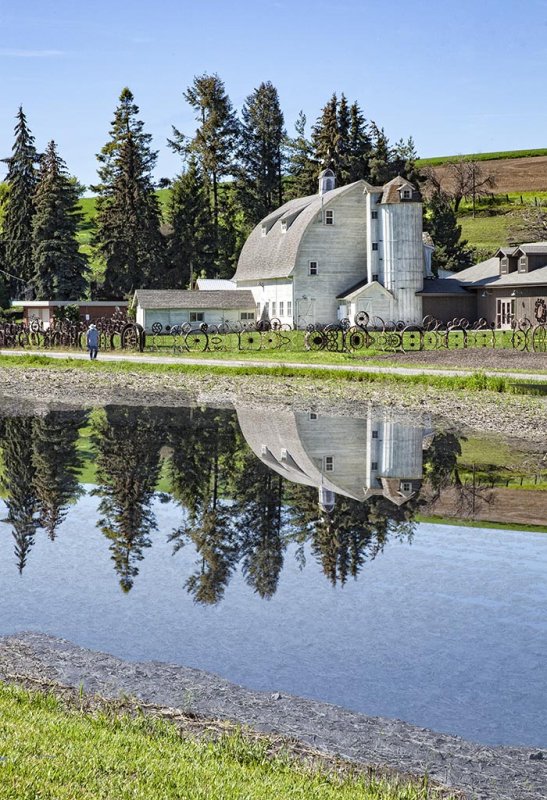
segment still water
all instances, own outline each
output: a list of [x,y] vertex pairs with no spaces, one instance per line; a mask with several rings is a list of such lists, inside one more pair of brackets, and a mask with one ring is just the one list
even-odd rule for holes
[[36,629],[132,660],[157,659],[198,667],[253,688],[301,695],[339,704],[368,714],[392,717],[488,743],[547,745],[547,534],[463,527],[416,522],[428,493],[458,488],[462,512],[492,501],[484,474],[494,481],[491,463],[469,477],[462,452],[467,444],[459,435],[376,408],[362,419],[291,412],[265,413],[241,405],[237,410],[121,408],[0,419],[2,495],[0,502],[0,634]]

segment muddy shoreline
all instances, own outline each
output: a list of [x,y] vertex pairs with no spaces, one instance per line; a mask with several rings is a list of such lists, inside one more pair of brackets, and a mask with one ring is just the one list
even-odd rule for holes
[[355,383],[333,378],[314,380],[304,377],[272,377],[265,375],[234,376],[211,374],[129,372],[119,373],[98,370],[93,373],[77,369],[1,367],[0,372],[0,400],[3,413],[20,413],[37,405],[39,409],[103,406],[113,404],[177,406],[192,404],[231,405],[242,402],[274,409],[290,406],[297,409],[314,410],[322,413],[360,415],[370,404],[386,406],[442,420],[442,426],[501,434],[520,440],[527,440],[538,446],[547,446],[547,398],[486,392],[444,391],[423,385],[400,382],[396,384]]
[[547,796],[547,749],[527,747],[498,747],[473,743],[458,737],[435,732],[397,720],[371,717],[329,704],[283,694],[252,691],[204,671],[158,662],[127,662],[107,654],[84,649],[64,640],[38,633],[24,633],[0,639],[0,680],[24,682],[24,677],[40,681],[52,681],[111,699],[129,695],[141,701],[206,717],[250,726],[257,731],[291,737],[308,744],[318,751],[405,774],[422,775],[426,772],[435,782],[464,792],[466,797],[476,800],[538,800]]

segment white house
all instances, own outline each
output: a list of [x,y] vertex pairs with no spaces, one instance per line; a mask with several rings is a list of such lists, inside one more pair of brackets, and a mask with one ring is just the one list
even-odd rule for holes
[[424,287],[424,248],[422,234],[422,202],[420,193],[405,179],[397,177],[382,187],[375,187],[363,180],[336,189],[332,170],[326,170],[319,176],[319,191],[317,195],[291,200],[267,216],[255,227],[243,247],[233,279],[239,289],[251,290],[255,300],[257,317],[266,316],[303,327],[311,323],[329,323],[345,317],[352,319],[363,310],[371,317],[417,323],[422,321],[422,297],[416,294]]
[[133,305],[136,309],[136,321],[149,333],[155,324],[160,324],[163,330],[168,330],[172,327],[188,323],[197,327],[204,323],[208,325],[220,325],[226,323],[246,323],[255,321],[255,303],[252,293],[247,290],[162,290],[150,290],[140,289],[135,292]]

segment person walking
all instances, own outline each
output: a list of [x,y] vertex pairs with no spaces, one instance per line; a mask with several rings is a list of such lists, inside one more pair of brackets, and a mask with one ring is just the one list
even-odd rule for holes
[[88,328],[86,340],[88,351],[89,349],[90,359],[95,360],[97,357],[99,341],[99,333],[95,325],[96,324],[91,323]]

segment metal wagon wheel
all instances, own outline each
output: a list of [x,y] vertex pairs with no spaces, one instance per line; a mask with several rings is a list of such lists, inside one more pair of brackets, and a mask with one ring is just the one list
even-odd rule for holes
[[423,332],[421,328],[414,326],[406,326],[402,331],[402,340],[401,344],[403,352],[414,352],[422,350],[424,345],[423,338]]
[[238,334],[238,348],[242,351],[257,351],[261,349],[262,343],[261,333],[258,331],[243,331]]
[[208,346],[208,336],[206,332],[200,331],[193,331],[186,334],[184,341],[185,346],[189,352],[204,352]]
[[356,315],[354,320],[356,325],[363,328],[368,326],[370,320],[368,312],[363,311],[359,311]]
[[344,340],[344,345],[347,350],[351,352],[367,348],[372,341],[372,337],[364,330],[357,326],[351,328],[345,333]]
[[531,338],[532,348],[534,352],[547,352],[547,325],[543,324],[539,324],[534,327],[531,333]]
[[305,336],[305,346],[306,350],[315,351],[319,351],[324,349],[327,345],[327,338],[325,334],[321,331],[308,331]]

